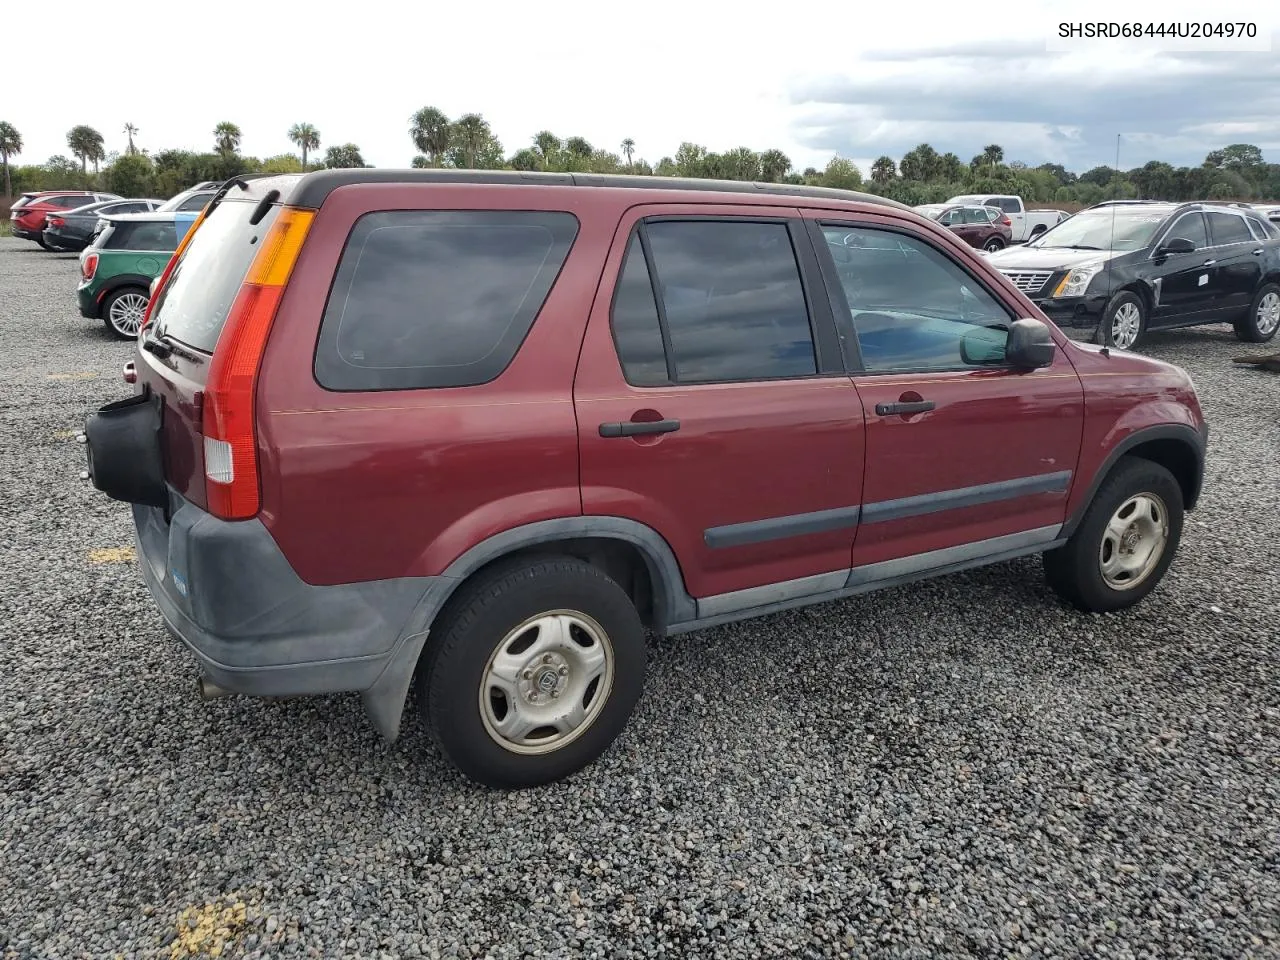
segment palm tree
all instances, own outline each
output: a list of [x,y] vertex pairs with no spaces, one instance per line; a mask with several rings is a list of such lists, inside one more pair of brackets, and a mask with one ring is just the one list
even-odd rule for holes
[[470,113],[464,115],[452,125],[452,145],[457,148],[462,167],[466,169],[474,169],[478,156],[492,135],[488,124],[480,114]]
[[882,186],[892,181],[896,175],[896,167],[894,161],[889,156],[881,156],[873,162],[871,169],[871,177],[874,182]]
[[628,169],[632,168],[632,159],[635,148],[635,141],[629,137],[622,140],[621,147],[622,152],[626,158]]
[[306,169],[308,153],[319,148],[320,144],[320,134],[317,128],[309,123],[299,123],[292,126],[288,133],[289,138],[301,151],[303,169]]
[[10,157],[22,153],[23,143],[20,132],[8,122],[0,121],[0,158],[3,162],[4,186],[6,198],[12,196],[10,167],[9,163]]
[[238,151],[242,138],[242,132],[237,124],[225,121],[217,124],[213,132],[215,139],[215,150],[224,157],[229,157]]
[[547,129],[535,135],[533,139],[534,146],[540,157],[543,170],[548,170],[554,164],[559,153],[563,148],[560,138]]
[[762,179],[767,182],[779,182],[787,174],[791,167],[791,159],[779,149],[770,149],[763,152],[760,156],[760,166]]
[[986,165],[993,168],[1003,160],[1004,156],[1004,152],[1001,146],[996,144],[992,144],[984,147],[981,155]]
[[102,135],[92,127],[85,125],[78,125],[69,130],[67,136],[67,143],[73,155],[80,159],[82,167],[82,174],[87,173],[87,161],[92,160],[95,164],[95,174],[97,171],[99,162],[105,157],[104,142]]
[[585,138],[579,137],[570,137],[565,142],[565,150],[576,157],[583,159],[590,158],[593,152],[592,146]]
[[444,113],[436,108],[428,106],[420,109],[412,115],[409,133],[414,144],[420,153],[426,155],[434,166],[440,166],[450,145],[450,121]]
[[128,139],[127,150],[127,155],[133,155],[137,153],[133,138],[139,128],[130,122],[126,122],[124,129]]

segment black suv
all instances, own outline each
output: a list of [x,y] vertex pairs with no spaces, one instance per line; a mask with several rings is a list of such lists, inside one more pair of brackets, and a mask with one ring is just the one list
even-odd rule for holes
[[1280,229],[1253,209],[1226,204],[1116,201],[1090,207],[1031,242],[991,254],[987,259],[1061,327],[1090,331],[1093,341],[1124,349],[1134,348],[1149,330],[1213,323],[1231,323],[1240,340],[1257,343],[1269,341],[1280,326]]

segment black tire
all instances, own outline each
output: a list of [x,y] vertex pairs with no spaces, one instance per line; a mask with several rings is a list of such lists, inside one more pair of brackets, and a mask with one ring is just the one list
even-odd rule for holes
[[[463,587],[450,604],[418,667],[418,704],[425,722],[441,751],[462,773],[483,785],[501,789],[519,789],[557,781],[589,765],[610,747],[628,722],[642,691],[646,665],[644,629],[633,602],[620,586],[595,566],[565,556],[502,563]],[[492,718],[481,705],[481,692],[491,660],[503,645],[510,649],[518,644],[509,636],[528,620],[555,611],[567,612],[600,628],[606,650],[612,650],[612,681],[598,680],[593,697],[587,687],[585,713],[596,714],[561,746],[539,754],[522,753],[503,745],[489,729]],[[541,672],[527,684],[538,695]],[[504,698],[486,700],[495,714]],[[524,704],[529,711],[551,706],[550,701],[543,705]],[[550,673],[538,660],[534,669]],[[529,670],[522,670],[519,677],[528,679]],[[595,697],[606,697],[597,707]]]
[[[141,296],[144,312],[146,304],[149,300],[149,291],[139,287],[122,287],[114,291],[105,298],[100,307],[100,316],[107,329],[114,337],[124,340],[132,340],[137,338],[137,329],[130,333],[126,327],[117,326],[117,321],[114,317],[113,310],[122,305],[129,298],[134,301]],[[136,319],[140,330],[141,316]]]
[[1235,322],[1234,329],[1237,338],[1245,342],[1254,343],[1264,343],[1270,341],[1275,335],[1280,326],[1274,325],[1264,330],[1263,312],[1264,300],[1268,301],[1267,306],[1272,309],[1280,307],[1280,285],[1273,283],[1266,283],[1257,292],[1250,306],[1248,314]]
[[52,252],[50,247],[42,238],[35,241],[39,246],[43,250],[47,252]]
[[1005,243],[1000,237],[993,237],[985,242],[983,249],[989,252],[995,252],[1005,248]]
[[[1176,554],[1184,522],[1184,506],[1181,488],[1171,473],[1158,463],[1135,457],[1122,457],[1099,488],[1077,528],[1066,544],[1042,555],[1047,582],[1064,600],[1087,612],[1102,613],[1125,609],[1141,601],[1158,585]],[[1152,495],[1163,505],[1167,533],[1161,554],[1150,569],[1129,588],[1118,589],[1107,582],[1101,570],[1104,545],[1109,520],[1132,498],[1141,494]]]
[[[1113,296],[1104,309],[1102,318],[1092,340],[1098,344],[1121,349],[1134,349],[1141,343],[1146,334],[1148,317],[1145,303],[1139,295],[1132,291],[1122,290]],[[1124,346],[1118,346],[1113,339],[1113,327],[1117,314],[1128,306],[1132,306],[1137,311],[1138,325],[1136,336]]]

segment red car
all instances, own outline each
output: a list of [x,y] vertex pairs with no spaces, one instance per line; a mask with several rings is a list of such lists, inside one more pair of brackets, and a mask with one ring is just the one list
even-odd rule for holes
[[65,212],[89,204],[101,201],[122,199],[115,194],[84,191],[40,191],[23,193],[11,208],[10,217],[14,236],[34,241],[44,249],[49,249],[43,238],[47,215]]
[[914,210],[948,228],[972,247],[990,252],[1000,250],[1010,245],[1012,238],[1012,221],[1005,212],[995,207],[975,205],[942,205],[918,205]]
[[89,475],[102,492],[133,505],[141,572],[167,625],[199,662],[203,695],[293,696],[358,690],[377,730],[395,739],[414,678],[422,717],[446,755],[475,780],[501,788],[547,783],[587,765],[618,737],[642,692],[648,630],[666,636],[1040,552],[1050,587],[1085,611],[1117,611],[1143,600],[1174,560],[1185,516],[1200,496],[1207,432],[1192,380],[1180,368],[1142,356],[1073,343],[999,272],[947,230],[886,199],[822,188],[600,175],[352,169],[228,182],[187,235],[159,281],[126,378],[136,392],[86,421]]

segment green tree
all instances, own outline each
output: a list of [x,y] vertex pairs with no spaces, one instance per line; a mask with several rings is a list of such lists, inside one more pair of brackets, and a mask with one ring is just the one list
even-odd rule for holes
[[451,166],[464,169],[485,169],[500,168],[505,161],[501,145],[493,135],[489,125],[480,114],[470,113],[462,116],[451,125],[451,137],[447,160]]
[[839,189],[858,190],[862,185],[862,176],[857,166],[848,159],[834,155],[820,175],[813,171],[813,177],[819,181],[819,185]]
[[997,144],[991,144],[984,147],[981,156],[983,161],[983,165],[989,168],[994,168],[1003,162],[1004,158],[1004,152],[1002,147]]
[[411,163],[411,167],[414,169],[424,169],[432,167],[433,165],[431,161],[427,156],[420,154],[413,156]]
[[516,170],[529,172],[539,170],[541,166],[541,158],[536,150],[528,146],[517,151],[510,160],[510,166]]
[[748,147],[742,146],[733,149],[720,156],[720,175],[728,179],[753,182],[762,179],[762,168],[760,155]]
[[10,164],[10,158],[21,154],[23,147],[23,141],[20,133],[12,124],[0,120],[0,160],[3,164],[4,189],[6,197],[12,197],[12,188]]
[[451,143],[452,130],[449,118],[436,107],[426,106],[415,112],[410,119],[410,136],[417,150],[428,158],[431,166],[441,166]]
[[1203,165],[1216,169],[1222,169],[1240,172],[1250,171],[1264,165],[1264,160],[1262,152],[1259,147],[1251,144],[1233,144],[1211,152],[1206,157]]
[[348,143],[337,146],[331,146],[325,153],[324,167],[332,169],[337,168],[360,168],[366,166],[358,146],[352,143]]
[[104,173],[107,188],[123,197],[146,197],[153,195],[154,166],[149,158],[139,153],[125,153],[107,167]]
[[123,129],[127,137],[127,142],[126,155],[134,155],[138,152],[135,146],[134,139],[134,135],[138,132],[139,128],[130,122],[126,122]]
[[684,177],[703,177],[708,175],[706,171],[708,158],[708,153],[705,147],[689,142],[682,142],[677,150],[674,160],[676,175]]
[[899,170],[903,179],[914,181],[925,182],[936,179],[940,171],[941,159],[934,148],[927,143],[922,143],[904,155],[899,165]]
[[230,157],[238,152],[242,139],[242,132],[239,126],[231,122],[224,121],[217,124],[213,132],[216,152],[223,157]]
[[258,168],[257,172],[269,174],[293,174],[305,172],[306,168],[296,155],[292,153],[286,153],[264,159]]
[[759,161],[761,179],[766,182],[781,182],[791,168],[791,160],[784,152],[778,149],[769,149],[760,154]]
[[623,140],[621,144],[621,150],[626,159],[627,166],[630,170],[633,164],[633,156],[635,148],[635,141],[629,137]]
[[288,137],[301,151],[302,168],[306,170],[308,154],[319,149],[321,142],[320,133],[314,125],[305,122],[294,124],[289,130]]
[[883,187],[893,181],[896,175],[896,170],[894,162],[890,157],[883,155],[874,161],[871,170],[871,177],[874,183]]
[[102,135],[92,127],[85,125],[77,125],[67,132],[67,143],[73,155],[80,160],[82,174],[87,174],[87,162],[92,161],[95,167],[95,175],[98,171],[98,165],[105,156],[104,141]]
[[536,134],[533,139],[534,148],[540,159],[540,169],[545,170],[555,169],[558,165],[563,146],[561,139],[549,130],[543,130]]

